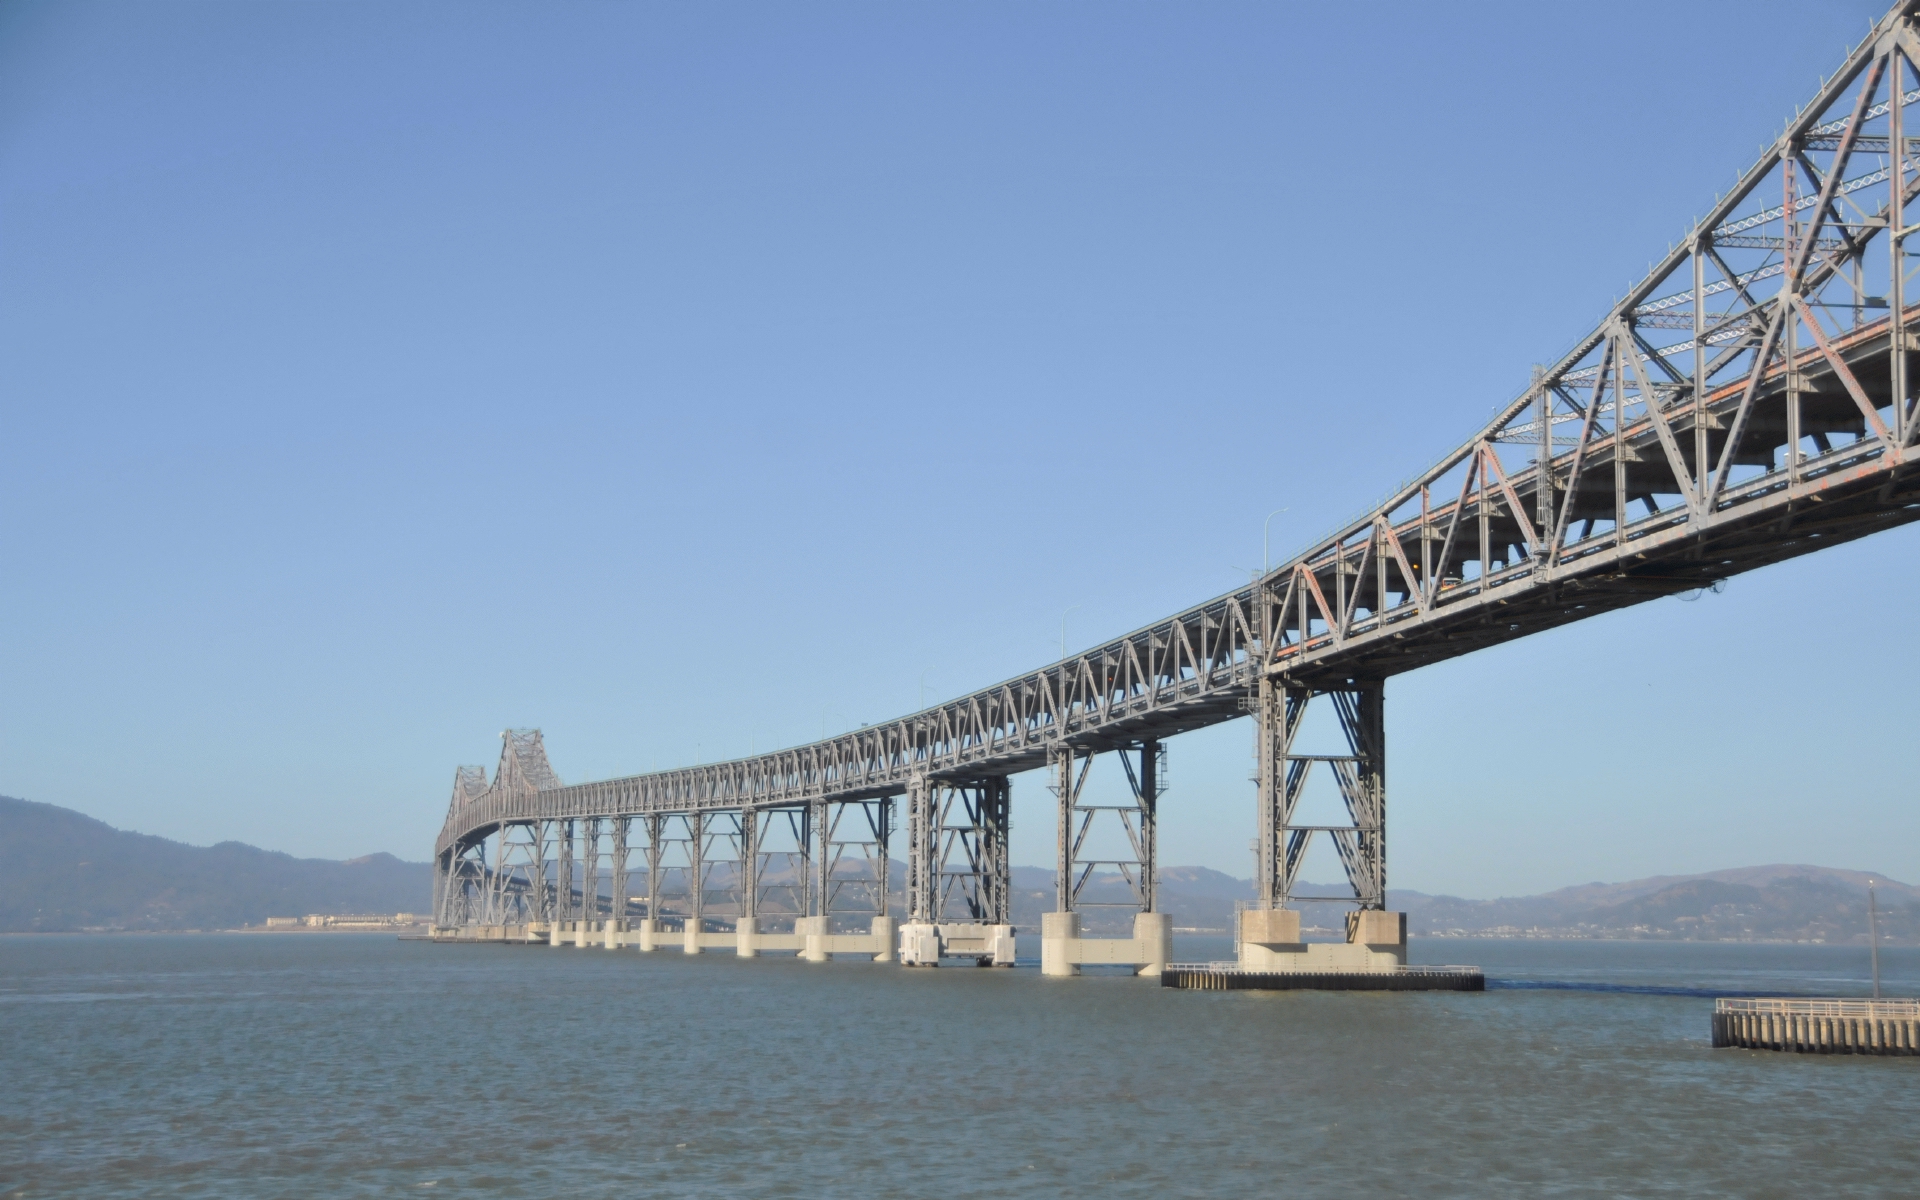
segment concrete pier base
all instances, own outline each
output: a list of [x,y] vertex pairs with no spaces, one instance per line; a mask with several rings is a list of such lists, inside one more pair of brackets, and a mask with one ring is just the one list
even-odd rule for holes
[[1041,972],[1043,976],[1068,977],[1079,974],[1079,958],[1075,952],[1080,941],[1080,914],[1073,912],[1047,912],[1042,915],[1042,937]]
[[619,949],[625,942],[625,921],[608,920],[604,924],[604,947],[609,950]]
[[758,957],[759,951],[758,940],[759,936],[758,919],[754,917],[742,917],[736,920],[735,934],[736,942],[736,953],[738,957],[747,958]]
[[796,918],[795,932],[803,941],[800,957],[807,962],[822,963],[830,961],[830,952],[827,948],[828,934],[828,918],[824,916]]
[[875,916],[871,922],[870,933],[874,946],[873,961],[885,963],[895,961],[896,931],[896,922],[889,916]]
[[1162,976],[1162,986],[1203,990],[1445,990],[1484,991],[1484,977],[1478,968],[1459,966],[1409,967],[1406,963],[1405,914],[1368,909],[1349,914],[1346,943],[1306,943],[1301,940],[1300,915],[1295,909],[1246,910],[1238,915],[1239,955],[1235,963],[1168,964]]
[[1162,973],[1168,961],[1171,936],[1171,917],[1164,913],[1136,913],[1132,938],[1084,938],[1080,936],[1080,913],[1043,913],[1042,922],[1042,974],[1048,976],[1070,976],[1078,974],[1080,966],[1093,964],[1134,966],[1138,975],[1156,977]]
[[642,953],[651,953],[659,949],[659,934],[657,921],[651,917],[641,919],[632,923],[632,932],[629,940],[634,942]]
[[979,965],[1011,967],[1016,964],[1016,934],[1013,926],[966,923],[933,924],[923,923],[908,923],[899,926],[900,962],[907,966],[937,966],[942,958],[974,958]]
[[1405,913],[1366,910],[1351,914],[1347,943],[1305,943],[1300,933],[1300,913],[1294,909],[1245,910],[1239,914],[1238,965],[1241,970],[1261,973],[1293,971],[1321,972],[1396,971],[1406,966]]
[[548,944],[553,947],[563,946],[563,938],[567,936],[566,928],[567,922],[554,922],[549,927]]
[[[685,954],[699,954],[709,951],[738,954],[739,936],[734,930],[712,931],[702,928],[704,923],[690,919],[676,939]],[[765,950],[771,948],[766,943],[771,940],[770,935],[755,932],[753,943],[756,950]]]
[[1158,912],[1136,914],[1134,925],[1135,961],[1138,968],[1135,974],[1146,977],[1159,977],[1164,971],[1170,958],[1172,919],[1169,914]]
[[869,955],[876,961],[891,961],[893,956],[894,922],[889,917],[875,917],[867,933],[831,933],[830,918],[823,916],[796,918],[794,933],[785,938],[781,948],[794,948],[805,962],[828,963],[834,954],[856,954]]
[[940,945],[937,927],[929,923],[907,922],[900,926],[898,932],[899,960],[903,966],[937,966],[940,956]]

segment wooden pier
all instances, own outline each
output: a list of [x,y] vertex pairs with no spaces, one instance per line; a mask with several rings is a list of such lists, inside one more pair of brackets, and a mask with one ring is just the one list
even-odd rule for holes
[[1712,1018],[1712,1044],[1716,1047],[1738,1047],[1806,1053],[1888,1055],[1920,1055],[1920,999],[1855,1000],[1782,998],[1718,999]]

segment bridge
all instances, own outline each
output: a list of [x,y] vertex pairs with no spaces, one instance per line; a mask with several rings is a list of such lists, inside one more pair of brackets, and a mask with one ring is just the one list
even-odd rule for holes
[[[1404,964],[1404,924],[1386,911],[1385,680],[1406,671],[1893,528],[1920,518],[1914,447],[1920,426],[1910,382],[1919,317],[1904,301],[1920,140],[1905,133],[1906,108],[1920,101],[1920,0],[1889,11],[1757,161],[1597,324],[1477,432],[1344,528],[1244,587],[1064,660],[877,726],[747,759],[564,786],[548,764],[539,732],[506,733],[497,770],[461,767],[435,854],[436,936],[764,952],[1012,962],[1007,835],[1009,775],[1045,767],[1057,810],[1056,905],[1042,925],[1043,970],[1064,975],[1086,962],[1131,963],[1150,975],[1165,967],[1168,923],[1157,902],[1155,844],[1169,738],[1241,717],[1257,722],[1257,878],[1239,933],[1241,965],[1250,970],[1387,968]],[[1299,931],[1300,864],[1317,840],[1337,850],[1349,890],[1348,945],[1305,947]],[[1080,937],[1092,880],[1123,880],[1135,916],[1133,938]],[[1104,753],[1124,762],[1133,802],[1099,807],[1082,801],[1089,762]],[[1347,753],[1305,754],[1296,741],[1311,706],[1333,709]],[[1346,819],[1306,825],[1299,802],[1314,779],[1336,786]],[[904,801],[904,923],[896,929],[887,867]],[[1090,859],[1098,823],[1120,829],[1121,860]]]

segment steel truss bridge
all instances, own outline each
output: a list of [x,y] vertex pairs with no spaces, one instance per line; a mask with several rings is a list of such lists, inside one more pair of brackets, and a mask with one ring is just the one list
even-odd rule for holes
[[[1258,909],[1291,908],[1305,850],[1324,835],[1339,853],[1357,910],[1382,908],[1386,885],[1383,681],[1406,671],[1892,528],[1920,518],[1919,423],[1911,381],[1920,316],[1905,303],[1920,153],[1906,109],[1920,102],[1920,0],[1908,0],[1885,15],[1760,158],[1610,312],[1480,430],[1361,518],[1253,583],[1072,657],[884,724],[748,759],[567,786],[549,768],[538,732],[506,734],[497,770],[461,767],[436,849],[436,922],[447,935],[558,923],[691,925],[888,913],[895,798],[905,797],[908,922],[1008,923],[1008,776],[1047,766],[1059,807],[1058,911],[1074,912],[1095,866],[1120,870],[1140,911],[1155,912],[1155,827],[1167,738],[1248,715],[1258,723]],[[1126,761],[1134,803],[1100,809],[1080,802],[1088,760],[1109,751]],[[1336,709],[1348,754],[1295,753],[1303,715],[1316,700]],[[1315,774],[1336,783],[1349,820],[1319,827],[1297,823],[1300,797]],[[1132,857],[1098,864],[1084,857],[1094,821],[1121,822]]]

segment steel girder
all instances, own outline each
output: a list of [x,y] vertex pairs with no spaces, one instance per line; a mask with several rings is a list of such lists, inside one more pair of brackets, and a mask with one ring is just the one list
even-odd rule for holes
[[1648,599],[1681,592],[1920,518],[1920,484],[1913,465],[1920,424],[1910,385],[1920,314],[1907,306],[1909,213],[1920,187],[1920,139],[1907,135],[1907,108],[1920,100],[1920,0],[1902,0],[1869,33],[1759,159],[1597,324],[1474,435],[1365,514],[1251,585],[1049,666],[878,726],[748,759],[564,787],[549,769],[538,731],[506,734],[498,771],[462,767],[436,849],[443,903],[451,903],[465,848],[511,822],[675,813],[735,812],[902,795],[914,777],[958,783],[1043,767],[1062,745],[1093,754],[1244,716],[1262,682],[1334,692]]

